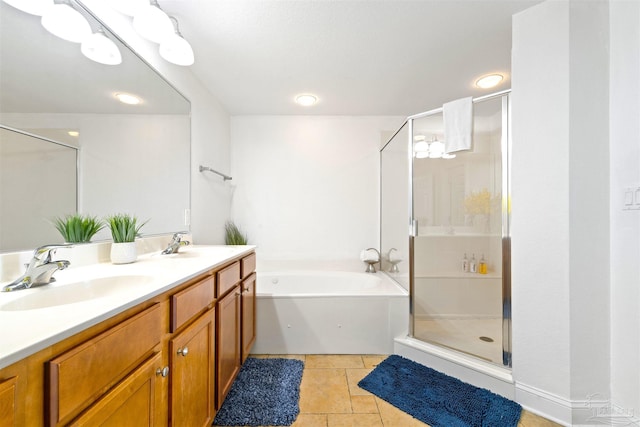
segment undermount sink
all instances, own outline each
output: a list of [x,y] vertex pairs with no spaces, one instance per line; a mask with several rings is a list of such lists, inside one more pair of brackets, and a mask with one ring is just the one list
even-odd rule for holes
[[0,306],[0,311],[15,311],[30,310],[46,308],[77,303],[110,296],[123,290],[151,282],[153,278],[149,276],[139,275],[127,275],[123,276],[117,276],[103,277],[54,286],[46,285],[33,289],[33,292],[17,298]]

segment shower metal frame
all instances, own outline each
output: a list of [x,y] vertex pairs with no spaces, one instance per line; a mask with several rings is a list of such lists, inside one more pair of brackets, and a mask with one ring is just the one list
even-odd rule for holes
[[[510,89],[475,98],[472,99],[473,104],[496,98],[502,98],[502,123],[501,146],[502,178],[502,228],[501,232],[502,248],[502,351],[503,366],[512,367],[511,330],[512,326],[511,309],[511,236],[510,232],[511,188],[511,118]],[[413,219],[414,206],[413,183],[413,121],[443,112],[443,108],[439,107],[428,111],[409,116],[399,129],[403,128],[405,124],[408,125],[408,185],[410,190],[408,199],[409,219],[409,310],[409,336],[414,338],[414,288],[415,284],[414,271],[414,239],[418,235],[417,222]],[[381,149],[381,153],[397,134],[398,130]]]

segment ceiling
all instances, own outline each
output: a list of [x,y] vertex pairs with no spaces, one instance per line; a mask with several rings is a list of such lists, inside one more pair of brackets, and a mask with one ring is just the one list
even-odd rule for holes
[[[508,0],[260,0],[158,0],[165,11],[179,20],[181,32],[195,50],[196,62],[191,68],[201,82],[217,97],[231,115],[273,115],[306,114],[337,115],[409,115],[439,107],[445,102],[465,96],[478,96],[510,87],[511,27],[512,15],[542,1]],[[490,90],[477,88],[472,84],[479,76],[494,72],[502,73],[507,77],[500,86]],[[314,93],[320,101],[313,107],[300,107],[293,102],[298,93]]]

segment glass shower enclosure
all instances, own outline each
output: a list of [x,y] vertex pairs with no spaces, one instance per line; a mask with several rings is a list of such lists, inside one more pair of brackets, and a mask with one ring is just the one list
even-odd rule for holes
[[503,366],[511,366],[511,333],[509,201],[509,91],[473,99],[473,149],[443,155],[442,143],[445,139],[442,108],[409,117],[405,123],[381,149],[381,248],[384,270],[410,292],[411,310],[409,332],[413,338]]

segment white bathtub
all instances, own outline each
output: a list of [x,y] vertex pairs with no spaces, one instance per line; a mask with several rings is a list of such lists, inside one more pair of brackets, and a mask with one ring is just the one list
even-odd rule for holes
[[385,274],[320,271],[295,271],[259,272],[257,276],[257,338],[252,352],[256,354],[389,354],[393,352],[393,341],[395,337],[406,336],[408,327],[409,303],[408,293]]

